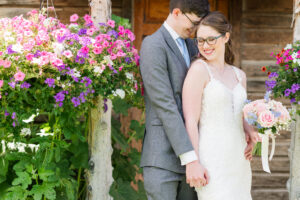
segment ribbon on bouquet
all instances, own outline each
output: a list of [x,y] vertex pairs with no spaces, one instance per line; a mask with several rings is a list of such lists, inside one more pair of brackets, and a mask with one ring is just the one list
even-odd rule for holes
[[[270,161],[272,160],[275,150],[275,138],[276,138],[275,134],[273,134],[271,130],[266,130],[264,133],[264,134],[259,133],[259,137],[260,136],[262,140],[261,141],[261,155],[263,170],[266,172],[271,173],[269,166],[269,162]],[[271,152],[269,157],[269,161],[268,160],[268,154],[269,142],[269,138],[273,139],[272,140],[272,147]]]

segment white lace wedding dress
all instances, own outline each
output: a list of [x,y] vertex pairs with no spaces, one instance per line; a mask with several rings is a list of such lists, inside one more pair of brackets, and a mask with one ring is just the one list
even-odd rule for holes
[[206,186],[196,189],[198,196],[198,200],[251,200],[251,187],[252,175],[250,162],[245,159],[244,152],[246,145],[245,134],[243,129],[242,112],[243,105],[247,97],[246,91],[241,84],[241,75],[237,68],[233,67],[234,71],[239,82],[233,89],[230,89],[219,80],[215,79],[208,65],[204,61],[200,60],[196,62],[203,62],[208,70],[210,77],[210,81],[206,86],[203,92],[201,114],[199,130],[199,155],[201,164],[207,169],[210,177],[210,182]]

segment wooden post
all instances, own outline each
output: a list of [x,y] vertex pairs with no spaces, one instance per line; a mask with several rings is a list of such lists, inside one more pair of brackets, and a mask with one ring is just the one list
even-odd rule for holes
[[[296,118],[296,119],[295,123],[294,121],[292,126],[291,145],[289,150],[290,164],[290,177],[288,183],[289,196],[289,200],[300,200],[300,116],[296,114],[295,113]],[[294,42],[298,40],[300,40],[300,0],[294,0],[294,6],[293,21],[292,25],[294,29]],[[294,112],[298,109],[299,109],[299,105],[297,106],[293,105],[295,106],[292,107]]]
[[[89,164],[90,168],[87,173],[87,189],[88,193],[87,196],[87,200],[112,200],[112,198],[109,194],[110,187],[113,181],[112,172],[112,168],[111,157],[112,153],[111,138],[111,118],[112,104],[110,100],[105,100],[101,96],[96,99],[97,107],[91,111],[90,116],[90,122],[89,147],[90,157]],[[96,25],[107,22],[107,20],[111,18],[111,0],[90,0],[91,15],[94,23]],[[106,104],[107,108],[106,113],[104,109],[104,104]]]

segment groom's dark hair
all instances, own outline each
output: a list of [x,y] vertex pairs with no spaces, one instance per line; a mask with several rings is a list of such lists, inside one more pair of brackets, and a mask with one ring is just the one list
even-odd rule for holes
[[197,15],[198,17],[202,17],[206,16],[209,12],[209,4],[208,0],[170,0],[169,8],[171,13],[174,10],[172,9],[178,8],[184,13],[193,13]]

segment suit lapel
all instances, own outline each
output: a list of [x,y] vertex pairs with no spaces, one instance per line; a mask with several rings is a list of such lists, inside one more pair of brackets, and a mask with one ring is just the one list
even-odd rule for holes
[[198,49],[193,40],[190,39],[186,39],[186,42],[190,58],[191,62],[198,53]]
[[170,48],[174,53],[176,55],[180,62],[182,66],[185,66],[183,67],[187,68],[186,63],[183,56],[180,51],[177,45],[170,34],[164,26],[162,25],[160,29],[160,30],[162,33],[166,42]]

